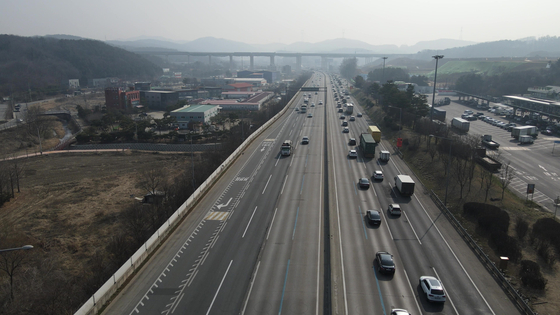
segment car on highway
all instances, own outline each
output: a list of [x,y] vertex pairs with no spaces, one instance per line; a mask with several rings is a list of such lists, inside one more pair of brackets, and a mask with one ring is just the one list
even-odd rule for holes
[[343,111],[342,107],[341,109],[340,107],[338,110],[339,113],[342,113]]
[[342,131],[344,133],[349,133],[349,128],[348,127],[344,127]]
[[370,185],[370,183],[369,179],[364,177],[365,178],[360,178],[358,183],[360,188],[369,189]]
[[400,216],[401,214],[401,208],[399,204],[390,204],[388,208],[388,210],[391,215]]
[[381,216],[378,210],[367,210],[366,214],[367,220],[370,225],[376,225],[381,223]]
[[340,119],[345,119],[345,117],[346,116],[342,115],[341,114]]
[[377,251],[376,256],[377,268],[378,272],[383,273],[394,274],[395,272],[395,264],[393,258],[393,254],[392,256],[389,252],[381,251]]
[[315,107],[315,103],[312,103],[310,107]]
[[390,315],[411,315],[407,310],[403,309],[392,309]]
[[300,110],[298,106],[297,108],[296,106],[295,111],[299,111]]
[[311,118],[314,116],[310,113],[308,113],[307,118]]
[[318,104],[321,105],[323,105],[323,101],[321,100],[319,100]]
[[446,296],[443,287],[442,283],[436,278],[431,276],[420,276],[419,283],[429,302],[440,302],[442,303],[446,301]]
[[349,141],[349,143],[347,144],[352,145],[356,145],[356,139],[354,138],[350,138]]
[[375,172],[374,170],[373,176],[374,180],[383,180],[384,176],[383,178],[383,172],[380,170],[376,170]]
[[362,113],[357,113],[357,117],[362,117]]
[[351,121],[355,121],[355,116],[351,116],[349,120]]
[[347,121],[343,121],[342,124],[342,126],[348,126],[348,122]]
[[358,156],[357,151],[355,150],[349,150],[348,157],[351,158],[357,158]]
[[302,144],[309,144],[309,137],[307,136],[303,136],[302,140]]

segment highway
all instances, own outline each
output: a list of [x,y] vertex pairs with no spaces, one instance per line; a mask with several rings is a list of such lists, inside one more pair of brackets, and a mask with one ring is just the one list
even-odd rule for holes
[[[387,314],[393,308],[405,308],[412,314],[520,314],[418,184],[413,197],[403,197],[394,190],[393,176],[408,172],[406,165],[394,155],[388,163],[382,164],[375,159],[364,159],[360,153],[357,159],[347,158],[349,137],[358,138],[370,123],[366,116],[349,122],[350,133],[343,133],[333,94],[335,87],[329,76],[316,72],[308,84],[323,87],[320,92],[300,92],[287,113],[253,142],[238,160],[222,177],[186,220],[105,310],[104,314]],[[419,276],[434,275],[443,282],[447,295],[446,304],[429,304],[418,283]],[[394,255],[397,271],[391,276],[378,274],[374,261],[376,251],[388,251]],[[359,189],[357,183],[360,177],[370,177],[375,170],[384,170],[384,181],[373,181],[369,189]],[[370,209],[380,210],[382,217],[381,226],[373,227],[365,221],[365,212]],[[292,109],[302,105],[303,93],[310,94],[309,111],[311,118]],[[292,140],[295,147],[291,156],[280,156],[280,144],[287,139]],[[403,209],[403,216],[391,217],[386,210],[389,203],[400,203]],[[309,144],[301,144],[302,136],[310,136]],[[355,112],[362,111],[355,101]]]

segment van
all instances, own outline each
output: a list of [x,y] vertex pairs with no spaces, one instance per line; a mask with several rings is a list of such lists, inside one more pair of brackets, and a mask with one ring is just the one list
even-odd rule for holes
[[388,162],[390,158],[390,152],[388,151],[381,151],[379,157],[380,160],[386,162]]

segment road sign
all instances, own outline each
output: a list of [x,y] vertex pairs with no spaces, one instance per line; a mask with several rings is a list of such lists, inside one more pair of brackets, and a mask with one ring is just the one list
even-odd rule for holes
[[553,142],[556,143],[560,144],[560,141],[556,140],[556,141]]
[[528,184],[527,187],[527,194],[532,194],[534,193],[535,185],[536,184]]

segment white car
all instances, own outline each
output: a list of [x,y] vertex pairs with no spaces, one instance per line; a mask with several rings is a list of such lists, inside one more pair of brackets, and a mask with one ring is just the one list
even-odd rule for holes
[[429,302],[440,302],[442,303],[446,301],[446,297],[442,283],[436,278],[431,276],[422,276],[419,280],[421,287],[427,298]]
[[390,204],[388,208],[390,214],[393,215],[400,216],[401,214],[401,208],[399,204]]
[[348,127],[344,127],[342,131],[344,133],[349,133],[349,128]]
[[383,174],[381,170],[376,170],[373,175],[373,178],[376,180],[383,180]]
[[403,309],[392,309],[390,315],[411,315],[407,310]]

